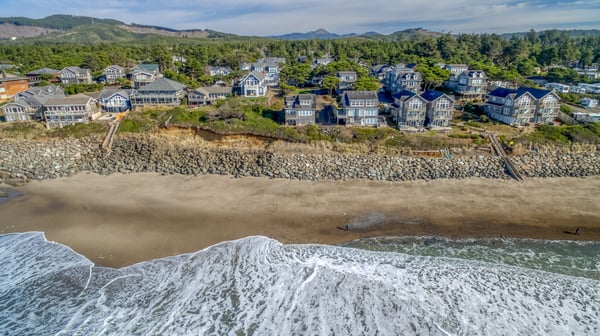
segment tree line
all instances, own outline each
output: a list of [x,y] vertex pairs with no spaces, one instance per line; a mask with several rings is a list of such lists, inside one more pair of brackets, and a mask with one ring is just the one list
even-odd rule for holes
[[[430,85],[435,87],[446,73],[437,70],[437,63],[466,63],[470,68],[485,70],[491,80],[522,81],[524,76],[530,76],[547,67],[576,65],[582,67],[600,62],[600,36],[571,37],[567,31],[550,30],[537,33],[532,30],[522,36],[514,35],[508,39],[496,34],[463,34],[458,36],[447,34],[436,37],[420,36],[409,39],[400,37],[396,40],[373,40],[365,38],[353,38],[329,40],[311,40],[289,41],[258,38],[243,38],[227,40],[173,39],[157,39],[151,42],[83,44],[62,44],[37,42],[32,45],[22,44],[18,45],[0,44],[0,63],[15,64],[21,74],[43,67],[61,69],[67,66],[80,66],[89,68],[97,75],[108,65],[115,64],[127,67],[142,62],[158,63],[161,69],[166,76],[191,86],[208,85],[215,79],[206,75],[206,66],[228,66],[236,70],[242,62],[253,62],[265,56],[284,57],[288,60],[281,74],[284,79],[294,78],[299,83],[314,75],[331,76],[334,70],[354,70],[359,72],[359,86],[370,88],[375,81],[362,67],[356,66],[359,61],[367,65],[380,64],[416,63]],[[588,81],[571,70],[554,70],[550,74],[555,80],[574,83]],[[333,57],[337,60],[333,65],[313,69],[309,66],[313,60],[325,56]],[[183,56],[187,62],[173,62],[172,55]],[[227,80],[240,76],[240,72],[234,72]],[[330,76],[327,83],[332,85]],[[298,61],[301,56],[304,62]]]

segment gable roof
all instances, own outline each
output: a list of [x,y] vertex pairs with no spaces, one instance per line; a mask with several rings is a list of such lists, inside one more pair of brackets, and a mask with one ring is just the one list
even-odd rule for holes
[[513,94],[517,92],[516,90],[508,89],[509,88],[498,87],[489,93],[489,96],[492,96],[506,98],[508,95]]
[[164,77],[162,77],[144,86],[137,90],[138,92],[151,91],[177,91],[185,89],[186,85],[169,79]]
[[129,96],[132,90],[128,89],[103,89],[100,93],[98,97],[100,99],[107,99],[111,97],[116,95],[120,95],[126,98],[129,98]]
[[488,95],[505,98],[511,94],[515,94],[515,99],[526,94],[532,95],[531,96],[536,99],[540,99],[554,92],[551,90],[546,90],[527,87],[520,87],[516,90],[498,87]]
[[394,98],[404,102],[408,101],[410,99],[419,99],[425,102],[427,101],[427,100],[419,95],[418,95],[413,92],[407,90],[403,90],[403,91],[397,93],[392,97]]
[[159,68],[158,64],[153,64],[139,63],[141,64],[137,64],[134,68],[135,69],[137,68],[142,70],[155,72],[157,73],[159,72]]
[[211,71],[218,71],[222,70],[230,72],[232,72],[232,69],[230,67],[226,66],[210,66],[209,69]]
[[50,68],[39,68],[41,69],[34,70],[27,73],[26,72],[26,76],[29,75],[33,76],[36,75],[42,75],[47,74],[54,75],[60,72],[60,70],[58,70]]
[[432,90],[428,90],[421,94],[421,97],[430,102],[434,101],[440,98],[446,94],[443,93],[438,91]]
[[245,80],[249,78],[247,77],[253,76],[259,81],[263,81],[264,79],[264,75],[260,73],[256,72],[253,71],[253,72],[248,73],[241,78],[240,82]]
[[113,65],[115,64],[111,65],[110,65],[106,67],[103,71],[104,72],[105,72],[109,69],[111,68],[115,68],[119,70],[124,71],[124,68],[119,65]]
[[552,90],[546,90],[533,88],[527,87],[520,87],[516,90],[518,95],[519,96],[520,96],[526,92],[530,94],[537,99],[540,99],[553,92]]
[[63,68],[60,72],[61,73],[66,70],[70,71],[77,74],[85,74],[91,71],[90,70],[90,69],[78,67],[79,66],[70,66],[72,67],[67,67]]

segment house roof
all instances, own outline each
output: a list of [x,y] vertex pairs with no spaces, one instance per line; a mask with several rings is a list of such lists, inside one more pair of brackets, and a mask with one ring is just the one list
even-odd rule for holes
[[247,73],[240,81],[246,80],[249,76],[254,76],[257,80],[261,81],[264,80],[264,75],[260,73],[256,72],[252,71],[254,72]]
[[489,96],[501,97],[504,98],[511,94],[517,93],[516,92],[516,90],[514,90],[506,88],[498,87],[489,93]]
[[63,70],[68,70],[72,72],[77,73],[84,74],[90,72],[90,69],[78,67],[79,66],[73,66],[69,67],[66,67],[62,70],[59,72],[65,71]]
[[431,102],[436,100],[442,97],[442,96],[446,96],[447,98],[452,99],[449,97],[441,92],[433,90],[428,90],[421,94],[421,97],[426,100]]
[[537,99],[540,99],[553,92],[554,91],[533,88],[527,87],[521,87],[517,89],[518,96],[522,95],[525,91],[529,93]]
[[39,86],[28,88],[30,89],[24,92],[27,94],[38,95],[42,94],[47,95],[55,95],[58,91],[60,95],[64,95],[64,91],[61,86],[55,85],[49,85],[45,86]]
[[122,70],[124,70],[124,68],[118,65],[110,65],[108,66],[102,71],[105,72],[110,68],[116,68]]
[[315,99],[315,95],[313,94],[299,94],[298,97],[299,100],[313,100]]
[[337,74],[340,75],[356,75],[356,72],[354,71],[338,71]]
[[27,80],[27,78],[25,77],[9,77],[3,78],[5,77],[0,77],[0,83],[16,81],[20,81]]
[[13,105],[16,105],[21,107],[28,108],[30,107],[29,104],[26,103],[28,102],[20,100],[22,101],[14,101],[6,104],[2,106],[2,108]]
[[212,71],[216,71],[223,70],[230,72],[232,72],[232,69],[230,67],[216,66],[212,66],[208,68],[210,69],[208,70]]
[[50,68],[39,68],[41,69],[34,70],[30,72],[26,73],[26,75],[40,75],[47,74],[54,75],[60,72],[60,70],[58,70]]
[[491,96],[501,97],[504,98],[511,94],[516,94],[516,98],[528,93],[536,99],[540,99],[553,92],[554,91],[525,87],[520,87],[516,90],[504,88],[497,88],[488,94]]
[[150,71],[158,73],[159,72],[159,68],[158,64],[150,64],[143,63],[136,65],[135,69],[136,68],[143,69],[143,70]]
[[100,93],[98,97],[100,99],[107,99],[117,94],[122,96],[128,98],[132,90],[128,89],[103,89]]
[[376,91],[347,91],[345,92],[344,93],[344,99],[350,100],[357,99],[374,99],[378,100],[378,96]]
[[137,90],[138,92],[151,91],[177,91],[185,89],[187,87],[184,84],[162,77],[148,84]]
[[94,100],[93,98],[86,95],[80,94],[76,94],[76,95],[65,97],[56,98],[52,97],[48,98],[45,104],[46,105],[56,106],[61,105],[83,105],[88,104],[90,100]]
[[232,88],[230,87],[216,86],[211,86],[207,87],[200,87],[193,90],[204,94],[207,95],[211,93],[220,94],[218,93],[224,94],[228,94],[232,92]]
[[407,90],[403,90],[393,95],[393,98],[402,100],[406,100],[416,95],[415,93]]
[[467,76],[473,78],[481,77],[482,78],[487,78],[486,73],[482,70],[468,70],[462,73],[466,73]]

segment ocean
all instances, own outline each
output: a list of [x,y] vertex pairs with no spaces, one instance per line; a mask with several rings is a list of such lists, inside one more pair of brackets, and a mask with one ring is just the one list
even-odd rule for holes
[[338,246],[320,245],[289,245],[264,237],[257,236],[221,243],[197,252],[144,262],[120,269],[99,267],[64,245],[46,241],[42,232],[0,235],[0,335],[600,335],[600,242],[549,241],[514,239],[475,239],[455,240],[433,237],[396,238],[392,237],[364,239]]

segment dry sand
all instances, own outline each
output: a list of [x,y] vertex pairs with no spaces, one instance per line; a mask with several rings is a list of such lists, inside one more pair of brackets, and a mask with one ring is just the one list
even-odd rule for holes
[[[33,182],[17,188],[22,195],[0,204],[0,233],[35,231],[44,231],[47,239],[68,245],[97,264],[118,267],[146,260],[195,251],[219,242],[254,235],[264,235],[286,243],[338,243],[358,238],[385,235],[439,235],[451,237],[528,237],[532,238],[600,240],[600,177],[584,178],[529,179],[524,183],[486,179],[446,180],[399,182],[375,182],[362,180],[313,182],[279,179],[255,178],[238,178],[211,175],[194,177],[176,175],[136,174],[103,176],[82,173],[70,178]],[[576,236],[564,231],[574,231],[579,226],[583,234]],[[349,223],[350,231],[336,229]]]

